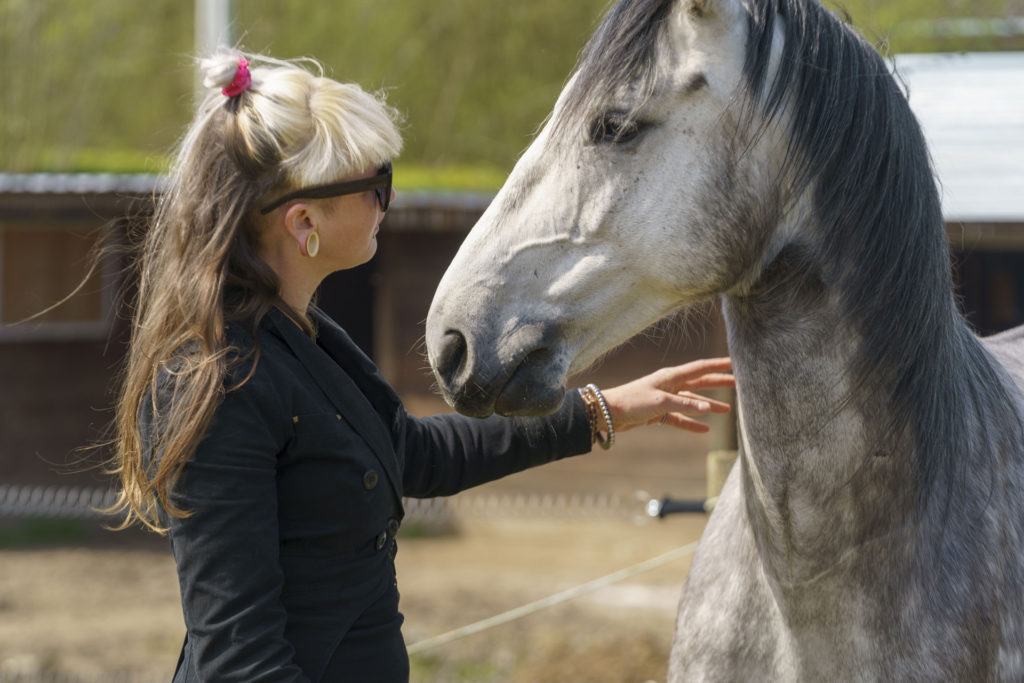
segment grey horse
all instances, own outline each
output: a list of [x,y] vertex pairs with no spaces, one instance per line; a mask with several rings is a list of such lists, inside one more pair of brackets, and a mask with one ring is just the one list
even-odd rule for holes
[[560,404],[567,376],[654,322],[695,301],[721,298],[737,382],[740,457],[710,519],[682,593],[668,675],[671,681],[952,681],[1024,680],[1024,330],[979,341],[957,310],[939,196],[922,133],[887,63],[856,32],[812,0],[623,0],[611,9],[584,51],[550,118],[469,236],[439,286],[427,322],[427,351],[444,396],[462,413],[543,414]]

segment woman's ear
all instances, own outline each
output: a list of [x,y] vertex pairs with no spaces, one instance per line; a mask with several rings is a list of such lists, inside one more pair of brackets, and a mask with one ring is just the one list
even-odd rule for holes
[[300,253],[304,256],[309,256],[306,247],[310,234],[316,231],[317,225],[310,205],[300,202],[289,207],[284,216],[285,227],[290,237],[296,241]]

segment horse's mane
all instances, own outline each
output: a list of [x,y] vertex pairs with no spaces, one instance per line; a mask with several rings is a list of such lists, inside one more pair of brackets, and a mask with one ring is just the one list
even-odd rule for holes
[[[937,492],[947,510],[962,484],[969,464],[990,472],[998,450],[1010,444],[1018,451],[1022,440],[1016,404],[1004,379],[959,312],[953,292],[950,257],[938,189],[923,133],[885,60],[861,36],[814,0],[762,0],[750,3],[748,48],[744,70],[753,101],[762,103],[761,114],[769,119],[787,113],[790,141],[788,176],[794,177],[794,197],[813,182],[815,214],[826,239],[818,256],[840,297],[840,311],[860,335],[861,343],[850,377],[855,400],[864,406],[876,400],[879,389],[890,386],[888,422],[879,439],[909,430],[915,452],[919,511],[923,512]],[[785,37],[778,72],[769,83],[768,67],[774,30],[780,16]]]
[[[923,135],[885,60],[850,27],[813,0],[750,0],[744,73],[750,104],[746,129],[765,130],[765,121],[787,118],[790,150],[783,177],[793,178],[791,200],[813,184],[815,210],[822,230],[829,236],[816,258],[839,295],[843,318],[851,322],[862,343],[850,377],[855,402],[868,404],[883,385],[890,387],[888,425],[878,439],[908,432],[915,450],[919,512],[927,509],[935,491],[948,507],[970,463],[989,465],[999,450],[1019,450],[1024,440],[1011,389],[958,311],[953,293],[950,260],[938,191]],[[623,0],[611,9],[582,54],[560,118],[565,123],[593,114],[603,94],[628,88],[641,100],[653,92],[657,75],[653,64],[661,31],[673,0]],[[783,30],[784,44],[776,76],[770,79],[769,66],[776,26]]]

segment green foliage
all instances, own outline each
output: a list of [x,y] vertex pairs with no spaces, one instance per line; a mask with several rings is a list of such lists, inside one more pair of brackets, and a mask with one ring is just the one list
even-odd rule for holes
[[449,658],[445,657],[424,655],[410,657],[410,680],[466,682],[484,683],[490,681],[496,681],[507,680],[509,671],[504,671],[497,663],[484,659],[465,657]]
[[419,164],[408,164],[401,162],[395,166],[395,185],[398,192],[405,190],[495,191],[500,188],[508,174],[507,170],[494,165],[476,164],[478,165],[450,164],[439,166],[427,166]]
[[35,163],[32,170],[36,172],[67,173],[162,173],[168,170],[171,160],[167,155],[138,149],[116,147],[112,145],[108,147],[81,147],[70,145],[62,147],[42,146],[34,150]]
[[[251,0],[237,5],[243,43],[251,49],[289,56],[315,56],[328,66],[336,79],[358,81],[368,88],[388,90],[389,101],[406,115],[406,159],[425,164],[480,163],[510,168],[552,106],[582,46],[596,24],[605,0],[497,3],[492,0],[449,0],[444,2],[353,0],[341,3],[318,3]],[[303,27],[298,31],[281,31],[280,26]]]
[[0,169],[8,171],[51,170],[72,170],[81,148],[117,148],[159,153],[172,143],[186,114],[179,105],[190,93],[192,73],[185,58],[192,41],[191,12],[182,12],[185,2],[123,2],[115,0],[0,0],[0,112]]
[[[313,2],[306,0],[235,0],[238,42],[247,49],[280,57],[313,56],[325,64],[331,76],[387,91],[389,100],[406,116],[405,187],[433,187],[444,177],[464,188],[493,187],[494,178],[506,174],[550,110],[583,45],[602,15],[607,0],[526,0],[505,3],[492,0],[413,0]],[[148,171],[165,167],[167,152],[190,118],[196,79],[192,60],[194,3],[181,0],[0,0],[0,171]],[[1024,49],[1024,37],[955,37],[940,35],[928,21],[939,18],[980,17],[1002,18],[1024,15],[1024,0],[825,0],[831,6],[843,5],[868,39],[891,52]],[[465,174],[466,166],[482,166],[483,171]],[[455,167],[440,174],[429,169]]]
[[27,548],[80,542],[88,536],[88,529],[87,524],[79,520],[74,520],[39,518],[6,523],[0,529],[0,549]]
[[869,41],[883,48],[883,52],[895,54],[903,53],[1024,50],[1024,36],[1000,36],[992,35],[970,36],[946,35],[941,24],[942,20],[971,19],[1005,19],[1024,16],[1024,0],[824,0],[825,5],[841,14],[847,14],[852,22]]

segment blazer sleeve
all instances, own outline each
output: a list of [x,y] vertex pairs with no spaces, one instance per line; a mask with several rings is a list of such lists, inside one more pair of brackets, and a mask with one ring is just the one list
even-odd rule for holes
[[451,495],[466,489],[504,476],[559,459],[589,452],[592,447],[589,424],[582,399],[576,390],[568,391],[562,406],[552,415],[541,418],[509,418],[498,416],[480,419],[451,414],[419,419],[405,414],[406,428],[403,479],[404,495],[419,498]]
[[286,612],[279,598],[284,582],[279,560],[276,472],[277,455],[290,437],[285,410],[271,384],[259,371],[242,388],[226,393],[197,449],[185,467],[172,495],[175,504],[192,514],[184,519],[168,518],[169,534],[178,572],[183,609],[192,659],[187,665],[204,681],[307,681],[294,661],[294,647],[285,639]]

